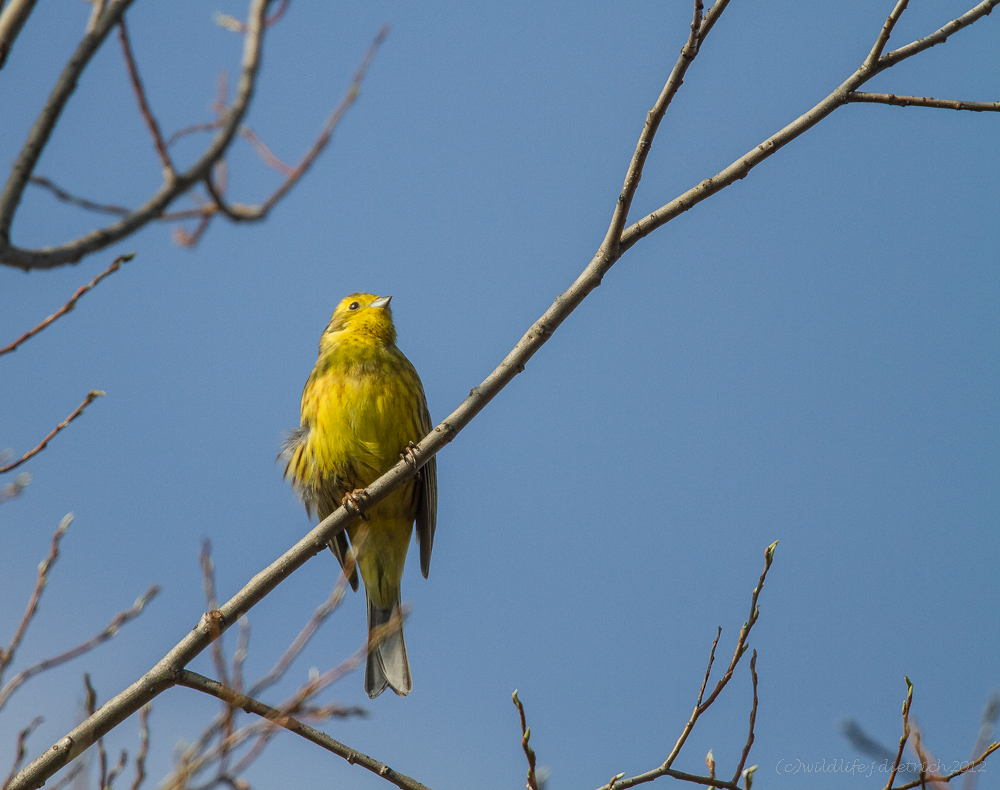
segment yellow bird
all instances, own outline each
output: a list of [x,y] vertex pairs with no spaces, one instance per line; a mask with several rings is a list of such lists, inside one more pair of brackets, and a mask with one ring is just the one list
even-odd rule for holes
[[[340,301],[320,340],[318,360],[302,392],[300,427],[290,432],[284,441],[280,458],[285,461],[285,475],[308,511],[323,519],[348,500],[354,490],[367,487],[400,460],[411,444],[420,440],[433,428],[418,372],[398,348],[389,305],[391,298],[356,292]],[[428,575],[436,521],[437,499],[436,458],[431,458],[415,477],[369,510],[363,522],[354,522],[328,544],[347,574],[354,590],[358,589],[356,566],[366,587],[368,616],[368,654],[365,679],[365,691],[373,699],[389,686],[400,697],[410,693],[412,684],[403,635],[400,608],[400,585],[414,520],[423,576]]]

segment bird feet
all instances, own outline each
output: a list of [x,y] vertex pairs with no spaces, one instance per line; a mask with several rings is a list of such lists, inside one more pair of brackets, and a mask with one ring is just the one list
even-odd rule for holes
[[400,454],[400,459],[403,460],[412,467],[415,471],[419,469],[418,465],[416,447],[414,442],[410,441]]
[[368,522],[370,517],[363,510],[364,501],[367,497],[367,492],[363,489],[355,489],[345,495],[342,501],[342,505],[350,512],[358,516],[364,521]]

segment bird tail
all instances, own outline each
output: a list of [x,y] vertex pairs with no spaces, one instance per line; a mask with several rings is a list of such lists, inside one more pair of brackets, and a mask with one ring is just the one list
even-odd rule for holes
[[381,694],[388,685],[398,696],[405,696],[412,690],[412,683],[403,634],[402,610],[400,604],[400,594],[397,588],[395,602],[390,609],[380,609],[368,598],[368,650],[365,679],[365,690],[372,699]]

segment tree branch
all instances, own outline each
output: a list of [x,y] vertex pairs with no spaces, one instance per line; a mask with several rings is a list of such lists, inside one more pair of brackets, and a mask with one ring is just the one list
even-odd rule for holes
[[[13,351],[24,342],[40,332],[60,317],[73,310],[80,297],[93,288],[102,280],[119,269],[122,264],[133,259],[135,255],[134,251],[117,257],[107,269],[96,277],[88,284],[80,287],[72,296],[67,303],[36,326],[8,345],[0,349],[0,356]],[[0,473],[8,470],[0,468]]]
[[131,83],[139,106],[140,112],[149,130],[162,165],[165,179],[169,181],[176,177],[176,171],[167,151],[159,125],[149,106],[130,44],[124,15],[119,23],[119,39]]
[[36,0],[13,0],[0,12],[0,70],[4,66],[13,44],[34,7]]
[[[51,98],[36,122],[0,196],[0,262],[23,269],[46,269],[79,261],[83,256],[108,246],[135,232],[149,222],[159,217],[173,200],[204,179],[226,151],[242,122],[253,94],[259,69],[266,8],[269,0],[252,0],[249,24],[244,46],[242,72],[233,105],[229,109],[225,123],[200,159],[187,171],[167,179],[156,193],[142,206],[112,225],[91,232],[57,247],[29,251],[9,244],[9,231],[13,217],[28,179],[81,70],[110,28],[133,0],[119,0],[110,5],[93,33],[87,36],[60,78]],[[83,46],[97,36],[92,48]]]
[[880,103],[903,107],[912,106],[972,111],[977,112],[1000,112],[1000,102],[974,102],[958,100],[941,100],[930,97],[900,96],[893,94],[871,93],[852,91],[846,97],[846,102],[859,103]]
[[351,764],[357,764],[404,790],[429,790],[426,786],[413,779],[390,768],[384,764],[337,741],[325,734],[272,707],[266,705],[249,696],[234,691],[219,683],[187,670],[179,670],[176,679],[177,684],[211,695],[226,703],[262,717],[277,726],[282,727],[343,758]]
[[64,429],[74,420],[82,414],[85,408],[93,402],[96,398],[104,396],[107,393],[97,390],[92,390],[88,394],[83,402],[64,420],[60,423],[34,448],[23,456],[17,461],[0,468],[0,474],[6,473],[18,467],[43,450],[47,446],[48,442]]

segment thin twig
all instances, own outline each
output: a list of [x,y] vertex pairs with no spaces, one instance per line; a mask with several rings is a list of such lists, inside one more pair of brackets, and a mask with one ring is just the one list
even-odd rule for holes
[[113,785],[117,778],[124,770],[127,764],[127,751],[122,749],[118,763],[109,771],[106,783],[102,790],[113,790]]
[[59,79],[53,93],[31,131],[0,196],[0,262],[22,269],[46,269],[77,262],[84,256],[113,244],[161,216],[173,201],[203,180],[225,153],[241,125],[254,93],[260,63],[264,29],[263,20],[269,0],[251,0],[250,23],[245,39],[241,77],[234,101],[228,111],[225,124],[199,159],[186,171],[168,180],[140,207],[111,225],[90,232],[70,242],[40,250],[23,249],[10,244],[9,233],[13,217],[29,178],[79,75],[91,55],[90,46],[96,46],[133,0],[119,0],[109,6],[94,32],[87,36]]
[[67,303],[32,329],[26,332],[20,337],[5,347],[0,348],[0,355],[11,352],[27,340],[40,332],[56,320],[74,309],[76,303],[82,295],[92,289],[105,278],[119,269],[122,264],[133,259],[136,253],[132,252],[117,257],[107,269],[96,277],[89,283],[79,288],[72,296]]
[[[47,177],[33,175],[29,180],[30,184],[44,188],[51,192],[53,196],[62,201],[90,211],[117,216],[127,216],[134,210],[114,204],[99,203],[74,195],[60,187]],[[216,208],[209,206],[202,208],[172,211],[165,211],[151,221],[168,222],[199,218],[207,213],[213,213]],[[213,128],[218,128],[218,124],[213,124]]]
[[846,101],[851,102],[880,103],[903,107],[911,106],[983,112],[1000,112],[1000,102],[975,102],[960,100],[943,100],[930,97],[902,96],[891,94],[853,91],[847,94]]
[[129,39],[124,15],[119,22],[119,39],[131,84],[137,100],[141,114],[149,130],[166,178],[170,181],[175,175],[175,169],[165,145],[159,125],[150,108],[143,86],[134,57]]
[[758,695],[757,691],[758,683],[758,677],[756,671],[757,652],[754,649],[750,663],[750,668],[752,680],[753,694],[753,702],[749,722],[748,736],[737,768],[732,781],[736,783],[740,777],[743,771],[755,738],[754,731],[756,717],[758,706]]
[[[536,774],[536,755],[529,743],[530,737],[530,727],[527,726],[525,712],[522,704],[518,697],[517,689],[512,693],[512,699],[519,713],[520,723],[522,734],[521,744],[528,763],[527,782],[526,787],[530,790],[538,790],[538,786]],[[621,776],[617,774],[609,784],[609,790],[613,787],[614,782]]]
[[[992,739],[1000,713],[1000,693],[994,691],[989,696],[983,711],[979,732],[972,750],[970,760],[974,759],[985,750]],[[966,774],[963,778],[961,790],[975,790],[978,778],[978,772],[973,771]]]
[[[98,786],[99,790],[104,790],[107,786],[107,756],[102,737],[97,740],[97,748],[99,761],[98,774]],[[83,678],[86,691],[84,705],[85,711],[90,715],[95,715],[97,708],[97,697],[96,692],[91,683],[89,673],[84,673]]]
[[911,57],[932,47],[945,42],[954,33],[972,24],[991,12],[999,4],[1000,0],[983,0],[963,15],[951,21],[929,35],[879,57],[877,72],[880,72],[895,65],[902,60]]
[[39,662],[23,670],[13,677],[7,685],[0,689],[0,707],[1,709],[16,689],[33,676],[71,660],[86,653],[115,636],[123,625],[141,614],[146,605],[158,594],[160,587],[154,584],[140,597],[130,609],[118,613],[106,628],[90,639],[71,649],[53,657]]
[[16,742],[15,749],[15,757],[11,769],[6,778],[0,785],[0,790],[3,790],[12,780],[19,770],[22,763],[27,752],[27,740],[35,729],[41,724],[43,720],[41,716],[36,716],[27,726],[19,732]]
[[0,468],[0,474],[6,473],[18,467],[43,450],[51,439],[64,429],[75,419],[81,415],[86,407],[99,397],[105,396],[105,392],[97,390],[91,390],[84,401],[64,420],[60,423],[33,449],[23,456],[17,461]]
[[[910,734],[909,715],[910,707],[912,703],[913,687],[908,677],[904,676],[907,687],[907,696],[902,709],[903,727],[903,734],[899,741],[898,750],[895,757],[889,778],[884,790],[892,790],[892,786],[896,776],[905,746]],[[918,781],[913,786],[920,783]]]
[[878,37],[869,54],[862,66],[862,71],[866,72],[871,72],[875,67],[878,62],[896,24],[908,5],[908,0],[898,0],[883,26]]
[[145,765],[148,754],[150,742],[150,734],[148,721],[151,710],[151,704],[146,704],[140,711],[140,749],[135,759],[136,774],[135,778],[131,786],[131,790],[139,790],[146,776]]
[[403,790],[427,790],[426,786],[413,779],[390,768],[382,763],[339,742],[288,715],[253,698],[236,692],[214,681],[187,670],[180,670],[176,679],[177,684],[212,695],[226,703],[262,717],[272,724],[286,729],[345,759],[350,763],[360,765]]
[[[994,742],[988,746],[978,758],[970,762],[959,769],[941,777],[940,780],[946,783],[959,776],[971,771],[979,766],[992,754],[1000,748],[1000,742]],[[898,786],[895,790],[911,790],[921,784],[921,780],[917,779],[906,784]]]
[[0,682],[6,668],[10,665],[31,621],[36,613],[39,601],[47,583],[49,571],[59,556],[59,546],[62,539],[73,520],[73,513],[64,516],[54,533],[51,540],[48,555],[38,566],[35,586],[30,597],[24,614],[17,628],[8,648],[4,649],[0,645]]

